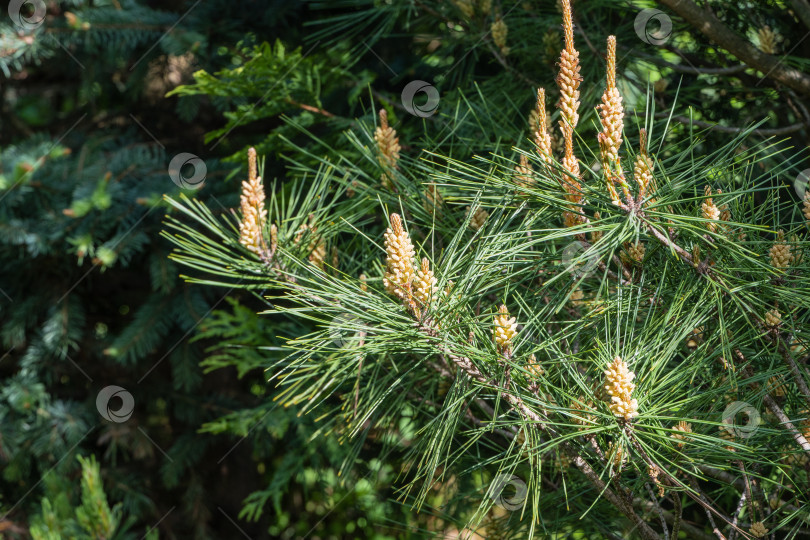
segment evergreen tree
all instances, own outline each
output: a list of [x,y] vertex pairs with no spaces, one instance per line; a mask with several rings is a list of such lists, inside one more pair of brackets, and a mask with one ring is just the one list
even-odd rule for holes
[[[643,110],[634,130],[628,131],[614,35],[605,37],[606,77],[581,69],[570,3],[562,0],[563,34],[553,123],[543,87],[522,137],[510,148],[488,91],[480,91],[438,111],[417,111],[424,134],[407,139],[393,126],[391,106],[380,110],[378,122],[357,121],[341,145],[297,146],[302,158],[289,157],[299,177],[279,190],[264,183],[252,149],[238,212],[226,214],[185,196],[167,199],[174,210],[165,236],[177,246],[172,259],[196,271],[189,281],[251,290],[266,303],[265,315],[295,323],[285,335],[287,355],[268,363],[268,373],[282,388],[275,399],[318,418],[322,434],[334,433],[359,452],[369,437],[382,440],[388,462],[398,463],[400,498],[427,515],[422,522],[434,533],[539,536],[585,531],[598,536],[656,538],[712,538],[712,531],[734,537],[796,536],[807,529],[808,392],[808,196],[779,184],[790,163],[762,171],[756,163],[785,161],[780,148],[767,144],[744,147],[753,127],[712,148]],[[514,57],[504,20],[495,13],[490,35],[496,58]],[[478,3],[455,3],[469,21],[480,16]]]

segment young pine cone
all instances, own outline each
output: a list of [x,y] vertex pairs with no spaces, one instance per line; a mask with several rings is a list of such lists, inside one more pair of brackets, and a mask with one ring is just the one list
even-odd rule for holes
[[784,233],[781,229],[777,234],[777,238],[769,251],[770,262],[773,267],[777,269],[784,269],[788,268],[793,260],[790,244],[785,243],[785,237]]
[[631,397],[636,385],[632,382],[635,377],[634,373],[628,369],[627,364],[620,357],[616,356],[613,361],[604,372],[606,377],[605,389],[611,398],[610,410],[615,415],[629,421],[638,415],[638,407],[637,400]]
[[380,125],[376,128],[374,136],[378,149],[378,159],[383,170],[382,177],[382,182],[383,186],[390,190],[393,186],[393,171],[398,168],[399,153],[401,149],[396,132],[388,123],[387,112],[384,108],[379,111]]
[[750,530],[751,534],[757,538],[764,538],[767,534],[769,530],[766,528],[762,522],[754,522],[751,526]]
[[432,270],[430,268],[429,260],[422,257],[420,269],[416,272],[416,276],[414,282],[415,285],[414,296],[420,307],[426,308],[431,305],[436,297],[438,290],[436,286],[437,281]]
[[511,350],[513,338],[517,335],[517,325],[515,317],[509,317],[508,309],[505,305],[501,305],[497,313],[494,318],[494,328],[492,329],[493,337],[499,352],[508,354]]
[[[472,229],[476,231],[480,229],[484,224],[488,216],[488,212],[481,207],[478,207],[471,217],[469,225]],[[471,209],[471,207],[466,207],[465,217],[468,217]]]
[[240,243],[253,253],[261,256],[265,248],[265,244],[262,234],[268,214],[264,206],[265,194],[261,178],[257,176],[256,157],[256,152],[254,148],[250,148],[248,152],[249,163],[248,180],[242,182],[242,190],[240,201],[242,216],[240,224]]
[[685,441],[690,438],[688,434],[693,433],[692,429],[691,424],[684,421],[679,421],[677,425],[673,428],[676,432],[670,435],[671,438],[677,441],[677,445],[680,449],[685,445]]
[[766,326],[773,328],[778,327],[781,323],[782,319],[781,314],[777,309],[773,309],[765,313],[765,322]]
[[[719,220],[721,213],[719,208],[715,204],[710,196],[712,192],[708,184],[705,188],[705,195],[710,198],[705,199],[701,205],[701,215],[704,219],[711,220]],[[708,222],[704,224],[709,232],[716,232],[717,226],[715,223]]]
[[495,21],[492,23],[490,31],[493,41],[504,56],[508,56],[510,49],[506,45],[507,40],[508,28],[506,24],[501,17],[497,17]]
[[415,250],[406,231],[404,230],[400,216],[396,214],[390,214],[391,227],[385,232],[386,264],[386,270],[383,281],[385,288],[388,293],[403,299],[408,299],[411,295],[411,285],[414,278],[414,272],[413,263],[415,255]]

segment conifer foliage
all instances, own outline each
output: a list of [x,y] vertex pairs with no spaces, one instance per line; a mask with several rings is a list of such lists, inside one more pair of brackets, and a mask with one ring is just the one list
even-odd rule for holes
[[[222,219],[199,200],[172,197],[166,235],[176,246],[172,259],[194,270],[191,280],[263,291],[267,317],[300,321],[299,331],[284,335],[286,356],[266,367],[281,389],[278,400],[319,418],[323,429],[359,449],[366,437],[383,437],[390,452],[401,460],[400,496],[416,509],[441,514],[445,533],[543,535],[575,531],[584,518],[593,534],[615,537],[668,538],[763,537],[775,531],[786,537],[808,530],[808,356],[810,288],[808,277],[809,224],[796,200],[785,198],[771,171],[759,172],[758,160],[779,161],[773,146],[743,147],[750,129],[709,150],[695,137],[677,137],[649,111],[636,111],[640,129],[630,135],[616,68],[616,37],[605,39],[606,74],[596,80],[583,76],[570,1],[561,0],[563,35],[557,75],[560,146],[552,145],[543,87],[529,91],[538,101],[521,143],[510,149],[495,144],[488,152],[460,152],[461,134],[479,119],[480,103],[439,113],[440,124],[453,127],[440,143],[432,140],[429,121],[424,139],[407,141],[396,130],[390,106],[379,112],[379,126],[358,124],[346,134],[351,150],[324,147],[297,164],[302,176],[287,190],[266,189],[266,215],[253,205]],[[493,39],[504,57],[511,36],[496,18]],[[242,200],[255,200],[259,175],[251,167]],[[596,110],[597,135],[582,127],[583,105]],[[478,3],[455,2],[466,17],[474,17]],[[431,506],[434,490],[441,494],[441,508]]]

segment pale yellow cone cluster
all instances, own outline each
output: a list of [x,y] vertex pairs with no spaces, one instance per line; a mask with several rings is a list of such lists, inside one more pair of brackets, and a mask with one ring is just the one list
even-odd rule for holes
[[628,459],[626,453],[623,448],[621,444],[616,444],[612,441],[610,441],[608,446],[607,453],[607,457],[611,457],[613,466],[616,469],[620,469],[623,463],[625,463]]
[[[560,96],[557,105],[561,113],[559,124],[564,140],[565,149],[562,165],[567,174],[562,174],[560,180],[566,193],[566,197],[572,204],[569,214],[576,214],[581,211],[574,205],[582,202],[581,188],[580,183],[581,177],[579,163],[573,151],[573,135],[579,119],[578,113],[580,93],[579,88],[581,81],[579,59],[579,54],[574,45],[573,34],[573,26],[570,0],[562,0],[564,35],[564,48],[561,52],[559,67],[559,73],[556,79],[560,92]],[[583,222],[584,216],[580,218],[564,214],[564,219],[566,226]]]
[[631,420],[638,415],[638,407],[637,400],[631,397],[635,387],[633,381],[635,374],[629,370],[627,364],[620,357],[616,356],[613,361],[604,372],[607,382],[604,387],[611,399],[610,410],[615,416],[620,417],[627,421]]
[[[470,219],[469,227],[476,231],[483,227],[485,222],[488,217],[488,212],[481,207],[478,207]],[[465,214],[465,217],[469,217],[471,207],[467,206]]]
[[462,13],[467,19],[471,19],[475,14],[475,0],[454,0],[453,2],[456,6]]
[[257,176],[256,153],[255,148],[249,148],[248,153],[249,163],[248,180],[242,182],[242,191],[240,199],[242,218],[240,224],[240,243],[252,252],[260,256],[264,254],[265,244],[262,234],[267,218],[267,212],[264,206],[265,194],[261,178]]
[[422,258],[420,267],[416,274],[414,282],[415,286],[414,291],[414,296],[420,308],[426,308],[431,305],[436,297],[438,291],[437,282],[433,272],[430,268],[430,264],[428,258]]
[[781,398],[786,395],[786,391],[785,382],[783,378],[775,375],[769,378],[767,388],[768,392],[774,397]]
[[540,376],[544,374],[544,371],[537,360],[535,354],[532,354],[528,360],[526,366],[526,368],[530,375],[535,379],[539,378]]
[[629,190],[624,180],[620,162],[619,149],[622,142],[624,113],[621,96],[615,84],[616,68],[616,41],[615,36],[608,36],[607,49],[607,82],[605,91],[601,99],[601,103],[598,107],[603,130],[598,135],[602,165],[607,181],[608,192],[614,201],[619,199],[615,186],[622,185],[625,197],[629,199]]
[[412,283],[415,275],[414,264],[415,250],[398,214],[393,213],[389,216],[391,225],[384,234],[386,254],[386,269],[383,281],[385,289],[388,293],[406,301],[412,299]]
[[771,327],[776,327],[780,325],[782,320],[781,313],[777,309],[774,309],[767,311],[764,318],[766,326]]
[[643,261],[646,251],[644,243],[639,241],[633,244],[625,244],[625,252],[621,253],[620,256],[623,261],[627,263],[633,262],[636,263],[640,263]]
[[383,187],[390,189],[393,188],[393,171],[397,169],[401,149],[396,132],[388,123],[387,112],[384,108],[379,111],[380,125],[376,128],[374,137],[378,150],[378,157],[380,164],[383,169],[382,180]]
[[519,163],[515,168],[515,183],[522,187],[530,187],[534,182],[532,177],[533,175],[533,171],[526,156],[521,154]]
[[647,195],[652,186],[654,165],[647,152],[647,135],[646,130],[642,128],[640,131],[640,145],[639,152],[635,160],[633,178],[638,187],[639,200],[643,200]]
[[[714,202],[711,196],[712,192],[710,187],[707,184],[704,189],[704,193],[707,198],[701,203],[701,215],[704,219],[713,220],[719,220],[721,212]],[[710,232],[716,232],[717,228],[717,223],[706,222],[704,225]]]
[[437,188],[436,184],[427,184],[425,188],[425,198],[424,207],[427,213],[431,213],[440,207],[442,203],[443,199]]
[[678,422],[674,427],[675,432],[669,436],[677,442],[677,446],[681,448],[685,445],[685,441],[689,439],[689,434],[693,432],[691,424],[683,420]]
[[782,39],[781,35],[773,31],[768,25],[758,30],[759,44],[760,42],[759,49],[768,54],[777,54],[778,48],[778,42]]
[[367,277],[365,274],[360,274],[359,278],[360,282],[360,287],[363,292],[368,292]]
[[515,317],[510,317],[507,307],[502,304],[494,318],[493,338],[496,344],[498,351],[502,353],[508,353],[511,351],[512,341],[517,333],[517,325]]
[[534,137],[537,147],[537,151],[541,158],[545,163],[550,165],[553,161],[552,139],[548,128],[550,124],[545,105],[545,89],[539,88],[537,94],[537,100],[535,109],[530,117],[530,126],[534,133]]
[[785,237],[784,232],[781,230],[777,232],[777,238],[769,251],[770,265],[777,269],[783,270],[789,267],[793,261],[793,256],[791,252],[791,248],[789,244],[785,242]]
[[314,215],[309,216],[310,223],[301,225],[295,235],[293,240],[295,244],[300,244],[302,240],[307,235],[309,239],[309,243],[307,247],[308,254],[308,260],[314,265],[323,270],[323,265],[327,254],[327,250],[325,241],[321,236],[317,235],[317,227],[314,223]]
[[753,536],[757,538],[762,538],[766,537],[769,531],[762,522],[754,522],[751,526],[750,531]]
[[507,56],[511,49],[506,45],[507,41],[508,27],[501,17],[497,17],[495,21],[492,23],[490,31],[494,43],[500,50],[502,55]]

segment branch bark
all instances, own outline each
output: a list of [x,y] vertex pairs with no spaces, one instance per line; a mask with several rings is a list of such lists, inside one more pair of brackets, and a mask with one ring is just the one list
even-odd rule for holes
[[765,53],[759,50],[746,40],[739,36],[722,22],[712,13],[699,7],[691,0],[659,0],[660,4],[666,6],[711,40],[735,56],[741,61],[765,74],[764,76],[774,80],[805,95],[810,95],[810,76],[800,71],[784,65],[779,58]]

